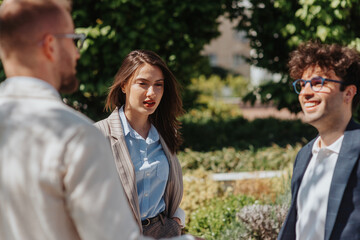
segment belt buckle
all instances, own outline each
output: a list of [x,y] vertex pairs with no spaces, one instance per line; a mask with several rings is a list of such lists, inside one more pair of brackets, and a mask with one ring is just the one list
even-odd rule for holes
[[147,223],[145,224],[143,224],[143,226],[147,226],[150,225],[151,222],[150,219],[146,218],[145,220],[147,220]]

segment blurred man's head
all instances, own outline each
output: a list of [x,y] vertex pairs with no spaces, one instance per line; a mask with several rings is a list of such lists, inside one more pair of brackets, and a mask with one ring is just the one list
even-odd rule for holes
[[299,46],[298,49],[291,53],[291,57],[289,63],[290,75],[294,80],[294,89],[299,95],[299,99],[304,115],[304,120],[319,129],[331,129],[339,125],[346,125],[351,117],[352,109],[356,108],[359,102],[360,72],[360,54],[355,50],[335,44],[328,45],[315,42],[308,42]]
[[61,92],[72,92],[76,90],[78,86],[78,81],[76,78],[76,63],[79,57],[79,53],[72,38],[79,36],[65,35],[74,33],[74,25],[69,12],[64,6],[64,4],[59,4],[49,0],[5,0],[0,9],[0,54],[7,77],[19,75],[37,77],[50,83]]
[[325,73],[333,72],[337,76],[345,83],[339,86],[343,92],[347,85],[352,85],[356,86],[357,90],[356,94],[353,100],[352,107],[356,108],[360,100],[359,91],[360,93],[360,55],[357,50],[336,44],[323,44],[316,42],[309,41],[300,45],[296,50],[291,53],[289,64],[290,76],[295,80],[301,78],[305,71],[311,68],[317,67]]

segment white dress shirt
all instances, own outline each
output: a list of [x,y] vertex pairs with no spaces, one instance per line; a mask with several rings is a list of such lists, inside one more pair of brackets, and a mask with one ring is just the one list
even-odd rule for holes
[[[134,219],[121,185],[116,169],[109,144],[101,132],[92,125],[92,121],[64,104],[56,90],[50,85],[42,80],[26,77],[14,77],[7,80],[0,85],[0,239],[56,240],[65,239],[109,240],[122,239],[149,239],[140,235],[140,231]],[[175,239],[193,239],[193,237],[183,236]]]
[[330,187],[335,167],[344,136],[340,136],[334,143],[327,147],[320,148],[320,137],[317,138],[313,146],[312,153],[312,157],[306,170],[298,192],[297,201],[297,209],[296,236],[296,240],[319,240],[324,239],[326,216]]

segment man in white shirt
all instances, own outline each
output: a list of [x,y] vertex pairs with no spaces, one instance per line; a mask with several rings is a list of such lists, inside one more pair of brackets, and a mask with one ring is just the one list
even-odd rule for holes
[[315,127],[318,131],[319,135],[300,150],[295,160],[291,185],[292,195],[292,200],[288,215],[280,232],[278,239],[316,240],[325,239],[360,239],[360,167],[359,163],[360,149],[360,126],[352,120],[352,111],[356,109],[359,102],[360,64],[360,56],[356,50],[334,44],[329,45],[312,42],[307,42],[291,53],[289,64],[291,77],[296,79],[293,84],[295,92],[299,95],[299,99],[304,115],[304,121]]
[[[84,35],[74,33],[74,26],[70,14],[65,8],[50,0],[6,0],[0,8],[0,55],[7,78],[0,86],[0,239],[32,239],[36,240],[75,239],[144,239],[132,215],[116,171],[110,147],[101,132],[94,127],[89,119],[65,105],[62,101],[58,92],[71,93],[77,89],[78,83],[76,76],[76,63],[79,58],[79,49],[85,39]],[[195,239],[190,236],[184,236],[177,239]]]

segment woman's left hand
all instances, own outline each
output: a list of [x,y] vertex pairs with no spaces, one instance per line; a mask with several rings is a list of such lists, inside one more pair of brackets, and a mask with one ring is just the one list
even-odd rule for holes
[[181,221],[179,218],[175,217],[172,218],[172,219],[177,222],[180,226],[182,226]]

